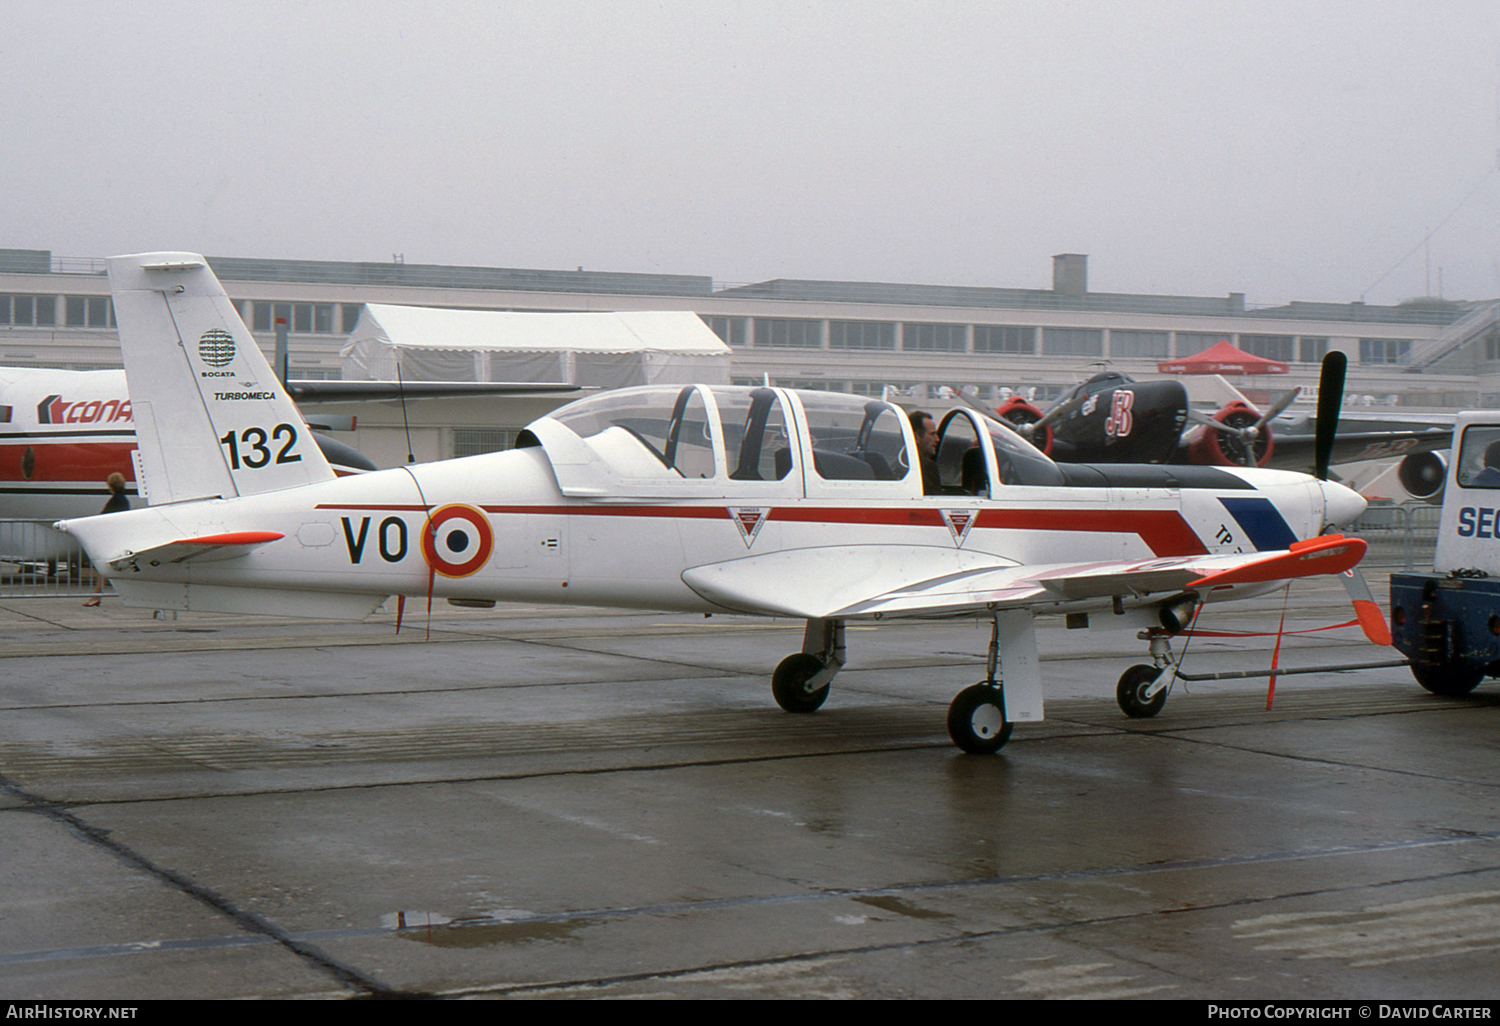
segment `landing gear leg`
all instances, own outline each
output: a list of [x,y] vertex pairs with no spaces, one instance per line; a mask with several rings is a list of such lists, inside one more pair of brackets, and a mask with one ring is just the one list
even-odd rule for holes
[[1007,719],[1003,684],[997,675],[999,664],[999,617],[993,620],[991,639],[988,652],[986,679],[962,690],[950,704],[947,719],[949,736],[959,748],[971,754],[993,754],[1006,744],[1013,730],[1013,723]]
[[845,662],[845,629],[843,620],[809,619],[806,626],[802,651],[788,656],[779,664],[773,674],[772,685],[773,695],[778,705],[786,711],[794,713],[810,713],[819,709],[828,696],[830,682]]
[[1138,638],[1149,641],[1152,664],[1138,664],[1127,669],[1117,683],[1117,702],[1124,713],[1130,718],[1150,718],[1160,712],[1165,703],[1170,685],[1175,678],[1175,659],[1170,649],[1170,634],[1155,628],[1138,633]]

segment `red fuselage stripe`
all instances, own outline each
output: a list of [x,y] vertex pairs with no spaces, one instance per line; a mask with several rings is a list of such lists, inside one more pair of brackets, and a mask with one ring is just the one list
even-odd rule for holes
[[[1013,530],[1135,534],[1141,538],[1156,556],[1201,555],[1209,551],[1177,510],[1085,510],[1064,508],[1060,509],[978,509],[974,528]],[[767,520],[796,523],[945,527],[940,509],[928,507],[912,508],[783,506],[769,509]],[[487,505],[480,507],[490,514],[698,519],[731,520],[728,506],[617,505],[613,506],[555,505]],[[325,504],[317,508],[371,511],[427,511],[428,506],[412,504],[371,504],[343,505]]]

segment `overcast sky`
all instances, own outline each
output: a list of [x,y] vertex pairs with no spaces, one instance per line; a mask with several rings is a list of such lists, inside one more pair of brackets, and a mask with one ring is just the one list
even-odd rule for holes
[[789,277],[1049,288],[1053,253],[1089,253],[1091,290],[1212,295],[1243,291],[1252,305],[1307,300],[1398,302],[1430,291],[1461,299],[1500,297],[1500,2],[1133,3],[657,2],[92,2],[0,0],[0,247],[49,249],[65,257],[177,248],[216,255],[455,264],[709,274],[722,283]]

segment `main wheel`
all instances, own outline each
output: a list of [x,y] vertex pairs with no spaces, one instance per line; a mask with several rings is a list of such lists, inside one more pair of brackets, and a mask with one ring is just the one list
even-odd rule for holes
[[778,705],[789,713],[810,713],[816,711],[825,701],[829,692],[829,685],[825,684],[816,690],[808,691],[805,686],[810,679],[823,668],[823,663],[813,655],[798,652],[788,656],[779,664],[773,674],[772,683],[773,695]]
[[1481,670],[1461,666],[1421,664],[1413,664],[1411,668],[1416,681],[1425,689],[1434,694],[1445,697],[1461,697],[1477,686],[1484,676]]
[[1005,718],[1000,689],[987,683],[979,683],[964,689],[953,700],[948,711],[947,724],[950,737],[959,748],[971,754],[993,754],[1007,743],[1014,725]]
[[1117,702],[1124,713],[1130,718],[1150,718],[1160,712],[1166,701],[1167,689],[1163,688],[1148,700],[1144,695],[1145,690],[1162,672],[1160,668],[1151,665],[1139,664],[1128,668],[1120,678],[1117,687]]

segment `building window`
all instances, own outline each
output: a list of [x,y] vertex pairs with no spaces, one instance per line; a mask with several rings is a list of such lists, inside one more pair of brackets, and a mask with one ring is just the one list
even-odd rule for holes
[[905,391],[911,388],[910,383],[893,383],[882,381],[865,381],[851,381],[850,391],[857,395],[878,398],[882,398],[888,388],[897,391]]
[[974,353],[1031,354],[1036,353],[1036,327],[1031,327],[996,325],[974,325]]
[[906,323],[903,327],[903,350],[909,351],[967,352],[967,325],[931,323]]
[[1180,358],[1195,355],[1208,349],[1222,341],[1233,343],[1233,336],[1216,333],[1206,333],[1176,332],[1176,357]]
[[514,445],[516,432],[510,429],[480,428],[453,428],[453,454],[455,458],[478,455],[511,449]]
[[1111,357],[1119,358],[1165,359],[1170,356],[1170,340],[1168,332],[1160,332],[1111,329],[1110,334]]
[[1103,331],[1094,329],[1059,328],[1043,328],[1043,353],[1050,356],[1060,355],[1077,356],[1103,356]]
[[1299,362],[1306,363],[1320,363],[1328,351],[1328,337],[1300,337],[1299,342]]
[[725,343],[734,346],[742,346],[746,344],[745,318],[736,317],[699,315],[705,323]]
[[781,387],[807,391],[820,391],[841,392],[845,390],[842,382],[830,381],[818,379],[790,378],[777,378],[773,380],[777,387]]
[[258,301],[254,304],[253,331],[275,331],[277,320],[285,320],[291,333],[333,333],[335,304],[289,303],[273,303]]
[[830,349],[871,349],[892,350],[896,349],[895,322],[843,321],[830,321]]
[[341,329],[343,333],[353,332],[363,308],[363,304],[341,304]]
[[107,328],[113,326],[112,303],[109,296],[66,296],[65,301],[65,322],[67,326]]
[[1484,360],[1489,361],[1500,360],[1500,327],[1491,327],[1484,336]]
[[337,381],[342,379],[342,369],[338,367],[300,366],[293,365],[290,369],[290,377],[295,380],[314,381]]
[[1290,362],[1294,359],[1295,339],[1291,336],[1241,334],[1239,338],[1238,348],[1249,354],[1276,361]]
[[757,318],[755,322],[755,345],[782,348],[821,348],[821,320]]
[[1018,396],[1028,402],[1035,403],[1049,403],[1061,397],[1064,392],[1076,386],[1056,384],[1042,384],[1038,385],[1028,385],[1007,389],[1002,386],[998,389],[1002,399]]
[[55,296],[18,295],[0,295],[0,324],[11,324],[23,326],[55,324]]
[[1406,362],[1410,353],[1411,340],[1367,339],[1360,339],[1359,344],[1360,364],[1401,364]]

